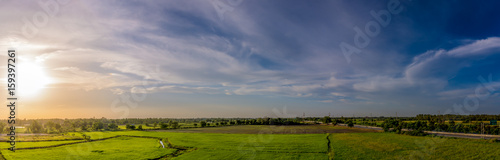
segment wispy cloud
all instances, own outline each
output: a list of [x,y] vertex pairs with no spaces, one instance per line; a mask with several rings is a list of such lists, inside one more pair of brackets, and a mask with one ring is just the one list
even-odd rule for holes
[[[377,2],[358,4],[343,1],[306,3],[302,2],[289,3],[284,1],[245,1],[221,20],[209,1],[139,1],[135,2],[113,1],[73,1],[60,7],[58,14],[49,18],[46,26],[36,28],[39,32],[32,38],[24,37],[21,30],[24,25],[24,18],[30,19],[36,12],[45,12],[37,4],[18,1],[6,1],[1,12],[17,14],[0,14],[0,18],[8,23],[0,27],[0,46],[5,47],[15,43],[26,52],[25,56],[44,65],[49,73],[56,81],[53,87],[80,89],[86,91],[104,91],[117,95],[128,93],[148,93],[153,94],[172,93],[186,95],[254,96],[283,97],[295,99],[318,106],[334,104],[346,108],[353,107],[360,111],[364,108],[387,105],[390,110],[410,102],[414,109],[432,102],[438,106],[453,97],[465,96],[475,84],[475,77],[481,74],[499,73],[493,69],[485,70],[481,65],[499,67],[493,63],[500,52],[500,38],[494,32],[485,37],[459,36],[435,25],[445,26],[444,21],[433,15],[423,23],[420,16],[427,16],[410,7],[422,7],[420,1],[408,6],[404,14],[393,17],[390,25],[382,30],[379,36],[373,38],[370,46],[364,49],[362,54],[353,55],[352,63],[347,63],[338,46],[341,41],[352,40],[354,33],[352,28],[371,20],[370,10],[382,9]],[[453,15],[446,14],[439,18],[452,19]],[[453,7],[443,7],[452,13]],[[467,27],[478,29],[463,23]]]

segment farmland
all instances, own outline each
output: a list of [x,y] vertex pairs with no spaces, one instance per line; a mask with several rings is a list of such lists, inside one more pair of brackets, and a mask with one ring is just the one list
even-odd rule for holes
[[[463,158],[480,159],[496,159],[500,153],[500,143],[491,143],[486,140],[454,139],[433,137],[420,137],[380,132],[371,130],[338,126],[315,125],[277,126],[246,125],[234,126],[169,130],[139,131],[110,131],[88,132],[71,132],[60,135],[27,136],[25,140],[36,140],[32,142],[19,142],[18,146],[19,150],[12,152],[5,149],[9,144],[2,145],[2,154],[5,159],[141,159],[173,159],[177,160],[190,159],[330,159],[407,159],[412,158],[417,159],[421,158],[430,159],[459,159]],[[84,134],[89,140],[75,140],[76,137],[83,137]],[[160,138],[165,144],[167,148],[161,148],[159,142]]]

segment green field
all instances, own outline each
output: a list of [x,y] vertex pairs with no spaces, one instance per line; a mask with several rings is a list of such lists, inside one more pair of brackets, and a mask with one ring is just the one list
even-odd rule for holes
[[401,135],[390,133],[354,133],[350,134],[331,134],[329,137],[331,141],[330,145],[334,153],[335,159],[496,159],[500,158],[500,143],[489,143],[484,140],[460,139],[453,139],[433,137],[420,137]]
[[[18,143],[17,148],[36,147],[43,147],[38,149],[32,149],[18,150],[14,153],[5,149],[9,144],[0,145],[3,156],[7,159],[35,159],[39,160],[48,159],[173,159],[177,160],[200,159],[316,159],[465,159],[500,159],[500,143],[490,143],[485,140],[455,139],[430,137],[419,137],[377,132],[354,128],[313,125],[302,125],[300,126],[240,126],[218,127],[157,131],[130,131],[69,133],[64,136],[42,136],[37,139],[51,140],[49,138],[61,139],[80,136],[84,134],[91,137],[89,142],[78,140],[23,142]],[[159,139],[163,140],[167,148],[160,148]],[[51,146],[77,142],[78,143],[52,147]]]
[[46,159],[150,159],[160,157],[175,152],[175,149],[169,149],[159,148],[159,144],[156,140],[144,138],[120,137],[116,138],[100,141],[68,145],[57,147],[23,150],[18,150],[14,152],[3,150],[2,153],[6,159],[37,159],[41,160]]

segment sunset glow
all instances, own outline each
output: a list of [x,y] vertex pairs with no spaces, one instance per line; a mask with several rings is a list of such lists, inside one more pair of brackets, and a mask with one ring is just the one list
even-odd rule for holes
[[18,76],[19,86],[19,90],[18,92],[19,96],[29,98],[34,98],[40,94],[43,94],[43,90],[46,86],[46,85],[51,83],[52,79],[46,74],[45,70],[42,65],[42,64],[35,62],[27,61],[23,61],[21,58],[21,63],[20,61],[18,67],[18,71],[20,74]]
[[[3,1],[1,18],[5,20],[1,27],[0,44],[5,53],[8,48],[16,48],[19,54],[18,70],[20,103],[28,107],[19,108],[21,113],[34,118],[75,118],[96,117],[119,118],[142,117],[275,117],[280,114],[290,116],[322,116],[330,112],[335,116],[378,116],[428,114],[462,111],[466,114],[500,113],[499,103],[500,73],[498,72],[500,56],[500,22],[496,5],[465,1],[443,2],[399,1],[365,1],[361,2],[345,1],[291,2],[283,1],[235,1],[222,6],[231,8],[220,8],[223,3],[215,3],[211,1],[48,1],[44,3],[32,3],[21,1]],[[287,113],[277,114],[273,111],[286,109]]]

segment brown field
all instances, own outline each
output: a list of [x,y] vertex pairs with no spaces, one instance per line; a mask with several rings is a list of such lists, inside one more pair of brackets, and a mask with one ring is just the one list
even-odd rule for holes
[[258,125],[238,125],[236,126],[213,127],[197,128],[184,129],[170,130],[155,130],[153,131],[166,132],[171,132],[194,133],[217,133],[240,134],[307,134],[330,133],[357,133],[378,132],[382,132],[376,130],[360,128],[351,128],[343,126],[319,125],[294,125],[280,126]]

